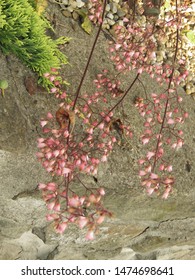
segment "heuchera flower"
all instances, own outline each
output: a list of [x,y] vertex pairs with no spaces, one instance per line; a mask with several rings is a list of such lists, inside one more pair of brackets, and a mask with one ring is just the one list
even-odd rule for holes
[[[183,132],[179,127],[189,115],[181,107],[182,98],[176,90],[188,75],[187,64],[182,53],[182,37],[180,33],[183,15],[174,17],[175,13],[181,12],[185,13],[185,9],[180,3],[173,9],[173,13],[167,14],[163,18],[159,15],[158,19],[144,16],[143,3],[138,2],[133,17],[129,14],[120,24],[113,26],[114,38],[110,44],[110,58],[114,63],[118,75],[112,75],[105,69],[94,79],[95,91],[90,90],[90,93],[80,91],[84,74],[76,95],[63,91],[63,82],[56,69],[51,69],[51,73],[45,73],[44,77],[54,84],[50,90],[60,102],[58,110],[54,113],[48,112],[45,119],[41,119],[40,123],[44,137],[38,138],[38,150],[37,157],[44,167],[55,179],[57,175],[59,183],[50,182],[46,184],[40,183],[39,188],[43,194],[43,198],[50,212],[47,216],[47,221],[53,221],[57,232],[63,233],[70,223],[75,223],[80,229],[87,228],[86,240],[93,240],[97,231],[98,226],[103,222],[106,217],[110,217],[111,213],[102,206],[102,198],[105,194],[105,189],[86,185],[82,178],[81,173],[93,176],[97,174],[99,164],[106,161],[119,137],[127,142],[133,136],[130,127],[131,120],[122,113],[121,119],[115,118],[113,114],[115,109],[121,107],[125,112],[123,100],[138,80],[143,89],[143,97],[136,97],[135,104],[141,116],[145,119],[143,124],[144,128],[141,138],[142,144],[149,146],[145,156],[138,161],[140,168],[139,175],[141,180],[141,184],[149,195],[162,193],[162,197],[166,199],[172,191],[174,180],[170,175],[173,169],[166,156],[166,150],[170,147],[177,150],[183,146]],[[107,1],[89,0],[89,19],[100,26],[98,33],[102,27]],[[165,84],[163,91],[158,93],[158,86],[154,92],[149,93],[141,78],[143,72],[148,73],[151,78],[156,80],[159,85]],[[125,92],[121,87],[121,83],[118,77],[123,73],[125,74],[130,71],[136,73],[136,77]],[[166,39],[167,27],[173,37],[174,52],[170,47],[165,51],[159,48],[160,42]],[[78,186],[82,186],[79,190],[80,196],[77,191]]]

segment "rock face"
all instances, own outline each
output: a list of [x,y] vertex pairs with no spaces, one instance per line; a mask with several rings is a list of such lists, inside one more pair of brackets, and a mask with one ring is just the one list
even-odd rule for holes
[[[131,105],[130,117],[132,129],[136,135],[130,146],[117,146],[106,164],[101,166],[97,178],[97,184],[106,188],[105,206],[114,213],[114,218],[103,223],[95,241],[87,242],[84,237],[86,232],[80,231],[75,227],[69,228],[63,235],[59,235],[54,232],[52,225],[48,224],[45,219],[46,212],[45,205],[37,188],[38,182],[47,182],[49,178],[36,159],[36,139],[39,135],[39,120],[46,112],[55,110],[56,101],[50,94],[37,92],[31,96],[27,91],[24,82],[26,76],[33,75],[17,59],[10,55],[6,57],[0,53],[0,77],[8,81],[9,87],[5,93],[5,97],[0,96],[0,215],[0,259],[73,259],[119,259],[123,260],[140,259],[195,259],[195,176],[194,161],[195,157],[194,138],[195,125],[194,121],[195,115],[194,104],[191,98],[183,94],[184,106],[191,116],[184,127],[185,138],[186,142],[182,150],[177,152],[173,160],[176,179],[175,191],[166,202],[159,197],[149,197],[142,191],[138,177],[137,160],[142,153],[141,146],[136,138],[141,130],[140,119],[132,104],[135,96],[141,92],[139,83],[135,88],[133,94],[128,101]],[[57,34],[72,37],[70,44],[66,46],[65,51],[73,67],[66,66],[64,70],[64,76],[71,84],[70,91],[74,92],[77,86],[88,56],[96,30],[89,36],[75,23],[65,18],[58,10],[58,6],[53,5],[58,25],[67,27],[57,30]],[[88,74],[88,78],[83,89],[89,88],[94,76],[104,67],[112,69],[112,66],[108,64],[107,43],[102,33]],[[155,89],[156,84],[145,75],[143,82],[148,89]]]

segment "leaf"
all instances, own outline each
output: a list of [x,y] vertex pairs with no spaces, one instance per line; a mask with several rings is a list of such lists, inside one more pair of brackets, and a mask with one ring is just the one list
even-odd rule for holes
[[62,37],[57,38],[55,41],[57,45],[62,45],[67,43],[72,39],[64,36],[60,36]]
[[56,113],[56,119],[58,123],[59,124],[61,129],[69,128],[68,127],[69,121],[72,126],[72,130],[73,130],[75,123],[75,113],[72,111],[68,111],[63,108],[64,107],[62,107],[58,109]]
[[8,84],[7,80],[0,80],[0,89],[4,89],[3,90],[8,88]]
[[62,107],[58,109],[56,113],[56,119],[58,123],[61,126],[59,127],[63,129],[66,128],[68,126],[69,116],[68,112],[63,108]]
[[90,20],[89,19],[87,14],[87,10],[85,9],[81,9],[77,10],[77,12],[80,16],[82,18],[82,22],[81,26],[86,33],[91,34],[92,29],[92,25]]
[[92,28],[91,22],[88,17],[89,16],[85,16],[84,19],[83,23],[81,25],[85,32],[89,34],[91,34]]
[[195,45],[195,31],[193,31],[191,30],[187,32],[186,35],[191,44]]

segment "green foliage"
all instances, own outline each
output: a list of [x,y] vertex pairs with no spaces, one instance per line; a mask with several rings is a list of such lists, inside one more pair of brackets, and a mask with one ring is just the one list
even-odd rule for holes
[[77,12],[80,16],[82,18],[82,22],[81,26],[86,33],[91,34],[92,28],[92,24],[88,17],[88,12],[87,10],[83,8],[84,9],[78,9]]
[[4,90],[8,88],[8,84],[7,80],[0,80],[0,89],[2,93],[2,94],[4,98]]
[[59,42],[61,44],[67,42],[68,38],[63,38],[57,41],[53,40],[45,34],[45,30],[48,26],[44,20],[40,18],[40,17],[27,0],[1,0],[0,5],[0,50],[5,54],[12,53],[14,54],[29,67],[34,71],[38,73],[44,86],[48,86],[48,81],[43,78],[43,74],[50,71],[51,68],[59,68],[63,64],[68,64],[67,59],[65,55],[59,51],[58,46]]
[[193,30],[189,30],[191,31],[186,32],[186,35],[188,39],[193,46],[195,46],[195,31]]
[[7,80],[0,80],[0,89],[7,89],[8,85],[8,84]]
[[5,15],[2,14],[2,9],[0,5],[0,29],[4,27],[2,26],[4,26],[6,22],[5,19]]
[[29,4],[35,9],[36,9],[36,0],[28,0]]

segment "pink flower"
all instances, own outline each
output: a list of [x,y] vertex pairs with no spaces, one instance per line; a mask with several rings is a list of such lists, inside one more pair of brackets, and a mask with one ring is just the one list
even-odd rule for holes
[[97,201],[97,200],[94,194],[91,194],[88,199],[90,199],[88,200],[92,203],[96,203]]
[[166,169],[168,172],[172,172],[173,168],[172,169],[172,165],[170,165],[166,167]]
[[102,162],[106,162],[107,160],[107,155],[103,155],[101,159]]
[[103,196],[105,195],[105,190],[102,188],[101,187],[98,191],[102,197]]
[[66,138],[69,136],[69,132],[66,130],[63,135],[64,135],[65,139]]
[[156,154],[153,152],[149,151],[147,154],[147,159],[149,160]]
[[100,129],[102,130],[104,127],[104,123],[102,123],[98,126],[99,128]]
[[56,190],[56,184],[51,182],[52,183],[48,183],[47,186],[47,190],[49,190],[55,192]]
[[148,195],[150,195],[154,192],[154,188],[152,188],[148,187],[147,189],[146,187],[146,193],[147,191]]
[[53,117],[53,115],[49,112],[48,111],[47,117],[48,119],[52,119]]
[[51,82],[55,80],[55,76],[50,76],[49,80],[51,81]]
[[46,140],[43,138],[38,138],[37,141],[38,143],[42,143]]
[[86,131],[90,134],[93,134],[93,128],[90,128]]
[[174,183],[174,179],[172,178],[166,178],[163,182],[165,185],[169,185]]
[[170,146],[174,149],[177,147],[177,143],[174,143]]
[[84,202],[86,198],[87,197],[83,196],[82,197],[81,196],[79,200],[81,205],[83,205]]
[[44,127],[48,122],[49,121],[42,120],[40,121],[41,127]]
[[38,188],[41,189],[45,189],[46,188],[46,184],[40,183],[39,182]]
[[60,153],[59,150],[55,150],[54,152],[53,150],[53,154],[56,158]]
[[56,232],[63,234],[62,233],[64,232],[68,225],[67,222],[63,222],[59,224],[56,226]]
[[162,171],[165,169],[164,163],[163,165],[162,163],[159,167],[159,170]]
[[53,210],[53,209],[55,205],[55,201],[52,202],[48,204],[47,203],[47,207],[49,210]]
[[165,192],[164,192],[162,197],[163,199],[167,199],[169,195],[169,193],[170,193],[172,188],[170,187],[172,186],[167,186]]
[[183,131],[182,130],[178,130],[178,134],[181,135],[183,135]]
[[40,152],[37,152],[36,155],[38,159],[40,159],[44,157],[44,154]]
[[52,172],[53,171],[53,167],[49,166],[46,168],[47,172]]
[[139,68],[137,72],[140,74],[143,72],[143,68]]
[[67,174],[71,172],[71,169],[69,168],[63,168],[62,173],[63,174],[65,174],[63,175]]
[[100,224],[104,221],[105,217],[106,216],[102,215],[97,219],[96,223],[97,221],[97,224]]
[[38,143],[37,147],[39,148],[43,148],[47,146],[46,145],[45,143]]
[[178,139],[177,144],[177,149],[181,148],[183,145],[183,140],[182,139]]
[[57,90],[57,88],[55,87],[51,88],[50,91],[51,93],[55,93]]
[[55,211],[59,212],[60,210],[60,204],[58,203],[56,203],[53,209]]
[[152,169],[152,166],[150,165],[148,165],[145,169],[146,172],[150,173]]
[[52,157],[52,153],[51,152],[47,152],[45,156],[48,160],[49,159]]
[[167,122],[167,124],[174,124],[175,123],[174,119],[170,118],[169,118]]
[[86,239],[89,240],[94,240],[95,237],[94,232],[95,231],[89,230],[86,235]]
[[74,196],[70,198],[69,198],[68,202],[69,206],[75,207],[75,208],[81,205],[81,203],[78,196]]
[[79,165],[79,170],[82,171],[86,168],[86,164],[84,162]]
[[138,162],[141,166],[143,163],[145,163],[145,160],[143,159],[139,159]]
[[178,98],[178,102],[182,102],[183,99],[180,95]]
[[139,172],[139,176],[145,176],[147,173],[145,171],[141,170]]
[[116,50],[119,50],[121,48],[121,44],[116,44],[115,47]]
[[146,137],[142,137],[142,142],[144,145],[148,143],[150,139],[151,138]]
[[53,214],[48,214],[46,217],[47,221],[51,221],[55,220],[59,218],[59,215],[55,213]]
[[80,229],[84,228],[87,224],[88,223],[88,219],[85,217],[81,216],[80,218],[79,216],[78,224]]
[[157,174],[153,173],[151,173],[150,178],[153,179],[158,179],[159,178]]

